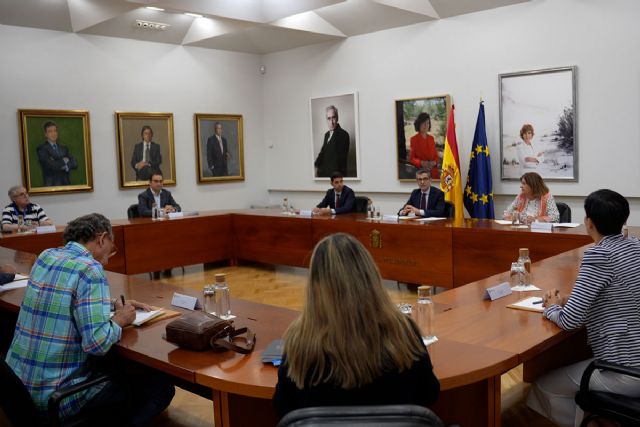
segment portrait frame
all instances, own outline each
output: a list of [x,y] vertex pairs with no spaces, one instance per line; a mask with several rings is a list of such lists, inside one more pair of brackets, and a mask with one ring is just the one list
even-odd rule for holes
[[415,121],[420,113],[424,112],[429,114],[431,126],[427,133],[434,139],[437,156],[437,176],[432,176],[432,180],[439,181],[444,151],[448,119],[451,109],[451,96],[447,94],[428,96],[404,99],[398,99],[394,101],[395,115],[397,166],[397,179],[401,182],[414,182],[416,172],[423,167],[412,163],[410,145],[411,138],[419,133],[414,128]]
[[[346,173],[343,171],[344,181],[356,181],[360,179],[360,166],[359,162],[360,152],[359,144],[358,93],[354,91],[335,95],[310,98],[311,130],[311,149],[312,155],[311,172],[314,180],[327,180],[335,170],[334,166],[339,163],[343,165],[346,160]],[[343,148],[348,137],[348,154],[341,159],[329,159],[326,163],[318,159],[329,133],[328,124],[326,117],[328,106],[335,106],[338,111],[338,123],[347,135],[340,131],[340,142]],[[316,161],[320,162],[321,167],[316,168]]]
[[[196,160],[198,183],[205,184],[220,183],[232,181],[245,181],[244,160],[243,116],[236,114],[218,114],[194,113]],[[222,126],[222,148],[218,148],[221,140],[214,141],[215,128],[218,123]]]
[[[537,172],[545,181],[561,181],[578,182],[578,170],[577,104],[576,66],[561,67],[499,74],[500,124],[500,161],[501,181],[519,181],[522,174],[528,172]],[[525,124],[532,125],[533,137],[527,144],[520,134]]]
[[[149,185],[150,174],[159,171],[163,174],[165,186],[176,186],[175,157],[173,113],[153,112],[128,112],[116,111],[115,113],[119,176],[120,188],[127,188],[145,187]],[[143,153],[142,136],[145,127],[151,127],[152,141],[156,146],[151,145],[150,153]],[[147,154],[150,158],[146,166],[140,166],[144,159]]]
[[[20,135],[22,171],[24,185],[27,191],[32,194],[53,194],[77,192],[93,192],[92,166],[89,111],[82,110],[18,109],[18,116]],[[54,122],[56,130],[56,148],[53,152],[47,142],[44,126],[48,122]]]

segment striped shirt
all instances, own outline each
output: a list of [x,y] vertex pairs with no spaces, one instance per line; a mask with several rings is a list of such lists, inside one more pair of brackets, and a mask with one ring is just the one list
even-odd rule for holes
[[640,242],[636,239],[625,238],[620,234],[606,236],[598,243],[585,251],[576,282],[568,301],[563,307],[552,305],[544,310],[544,315],[565,330],[574,329],[586,325],[589,342],[596,358],[628,366],[640,367]]
[[[88,372],[77,372],[86,366],[89,355],[104,355],[121,336],[121,327],[110,320],[110,293],[102,265],[92,257],[91,253],[79,243],[71,242],[62,248],[48,249],[40,254],[33,266],[19,314],[12,343],[6,358],[8,364],[27,387],[39,411],[46,411],[48,398],[56,389],[74,384],[86,379]],[[65,418],[78,412],[86,401],[95,395],[102,387],[96,387],[76,394],[64,400],[59,414]]]
[[11,203],[5,207],[2,213],[2,224],[18,224],[19,217],[23,218],[23,222],[30,221],[34,223],[40,223],[49,220],[43,208],[36,204],[30,203],[27,206],[24,211],[20,211],[15,203]]

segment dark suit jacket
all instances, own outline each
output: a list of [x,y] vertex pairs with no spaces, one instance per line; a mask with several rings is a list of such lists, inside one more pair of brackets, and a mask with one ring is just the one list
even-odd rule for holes
[[136,180],[141,181],[148,181],[151,177],[153,173],[157,173],[162,174],[160,167],[162,160],[159,144],[151,141],[150,146],[150,159],[147,159],[150,165],[137,170],[134,165],[143,160],[143,152],[144,142],[142,141],[135,145],[131,161],[131,165],[136,174]]
[[227,158],[228,148],[226,138],[222,137],[223,152],[221,151],[219,142],[215,134],[207,139],[207,165],[213,176],[228,176]]
[[[152,206],[155,202],[153,194],[150,188],[148,188],[138,195],[138,207],[139,213],[141,217],[152,217]],[[162,189],[160,195],[160,208],[164,208],[166,205],[170,205],[174,207],[177,211],[181,211],[181,207],[176,203],[171,194],[168,190]]]
[[11,273],[8,273],[0,272],[0,285],[4,285],[4,284],[12,282],[15,278],[15,274]]
[[[55,186],[70,185],[69,171],[73,169],[77,169],[78,165],[76,160],[69,152],[66,146],[57,143],[57,153],[49,143],[46,141],[37,147],[38,158],[42,169],[43,174],[44,186]],[[68,158],[68,163],[65,164],[63,158]]]
[[329,208],[334,209],[336,214],[349,213],[354,211],[355,205],[355,194],[353,190],[346,186],[344,186],[342,191],[340,195],[340,207],[336,209],[335,206],[335,190],[332,188],[327,191],[325,196],[323,200],[316,206],[319,208],[331,207]]
[[[427,202],[427,208],[423,217],[444,217],[445,208],[444,193],[438,188],[432,186],[431,185]],[[410,198],[405,205],[410,205],[420,209],[421,190],[416,188],[411,194]]]
[[347,177],[347,164],[350,141],[349,134],[337,124],[333,136],[329,141],[330,132],[328,130],[325,134],[322,148],[315,161],[315,167],[318,168],[317,177],[329,177],[336,171],[340,172]]

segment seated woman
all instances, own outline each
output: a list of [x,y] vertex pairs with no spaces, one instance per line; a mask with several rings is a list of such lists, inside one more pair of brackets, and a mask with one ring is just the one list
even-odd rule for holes
[[340,233],[328,236],[319,242],[313,253],[304,309],[300,317],[293,322],[285,334],[284,354],[273,399],[277,414],[281,417],[293,410],[304,407],[346,405],[415,404],[426,406],[435,402],[439,393],[439,383],[432,370],[431,362],[416,325],[392,303],[384,287],[378,270],[371,256],[361,243],[348,234]]
[[520,215],[524,212],[526,214],[528,224],[535,221],[544,222],[559,222],[559,212],[553,197],[540,175],[534,172],[528,172],[521,176],[521,192],[510,205],[505,212],[504,219],[511,220],[514,215]]
[[[586,325],[588,340],[595,358],[631,367],[640,367],[640,312],[637,305],[640,298],[640,243],[637,239],[627,238],[622,234],[622,228],[629,215],[629,204],[623,196],[611,190],[598,190],[587,197],[584,204],[586,214],[584,222],[588,233],[596,244],[585,251],[578,275],[572,291],[568,298],[555,289],[546,292],[543,298],[545,308],[543,316],[567,331]],[[578,409],[573,399],[580,387],[581,377],[591,358],[550,372],[537,379],[533,385],[527,401],[528,406],[551,419],[557,424],[563,426],[578,426],[582,418],[582,411]],[[640,380],[624,375],[596,370],[591,377],[590,389],[611,392],[632,397],[640,397]]]

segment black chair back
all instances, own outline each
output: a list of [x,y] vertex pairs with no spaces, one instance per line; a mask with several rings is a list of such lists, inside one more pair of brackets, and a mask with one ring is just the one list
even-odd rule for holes
[[131,205],[130,205],[127,211],[127,216],[130,220],[132,218],[136,218],[140,217],[139,211],[138,208],[138,204],[133,204]]
[[369,198],[365,196],[356,196],[354,212],[359,213],[366,213],[369,202]]
[[13,427],[31,427],[40,425],[41,421],[36,418],[36,408],[28,391],[21,381],[5,361],[3,355],[0,355],[0,395],[0,405],[6,417],[11,423]]
[[566,223],[571,222],[571,210],[569,206],[565,203],[561,202],[556,202],[557,207],[560,215],[560,220],[558,220],[562,223]]
[[343,426],[358,427],[371,426],[416,427],[421,426],[442,427],[442,422],[431,410],[417,405],[393,405],[375,406],[335,406],[302,408],[289,413],[279,422],[278,427],[316,427]]
[[446,201],[445,200],[445,205],[444,216],[447,218],[454,218],[455,216],[455,206],[453,203]]

